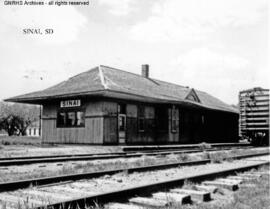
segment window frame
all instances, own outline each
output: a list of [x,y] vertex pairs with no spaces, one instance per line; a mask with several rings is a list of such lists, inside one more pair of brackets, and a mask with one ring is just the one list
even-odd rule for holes
[[177,131],[177,109],[175,105],[173,105],[171,109],[171,131],[172,133],[176,133]]
[[[145,106],[141,105],[140,106],[139,104],[137,113],[138,119],[138,132],[145,132]],[[143,128],[142,130],[141,128],[141,123]]]
[[[56,125],[57,128],[76,128],[85,127],[85,108],[59,108],[57,112]],[[67,125],[68,112],[69,113],[71,112],[75,113],[75,125]],[[78,120],[77,114],[78,112],[82,112],[83,114],[83,124],[79,125],[76,125],[76,124]],[[66,120],[64,124],[60,124],[59,120],[61,119],[59,117],[60,113],[64,113],[66,118]]]

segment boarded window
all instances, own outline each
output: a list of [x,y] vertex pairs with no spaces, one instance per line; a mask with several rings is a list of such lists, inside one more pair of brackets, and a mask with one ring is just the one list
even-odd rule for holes
[[85,123],[85,112],[80,110],[78,111],[72,110],[74,111],[68,110],[62,110],[58,112],[57,117],[57,127],[84,127]]
[[168,131],[168,109],[165,107],[156,107],[155,112],[156,118],[156,122],[157,130],[160,131]]
[[139,106],[138,109],[138,130],[141,132],[145,131],[145,107],[143,106]]

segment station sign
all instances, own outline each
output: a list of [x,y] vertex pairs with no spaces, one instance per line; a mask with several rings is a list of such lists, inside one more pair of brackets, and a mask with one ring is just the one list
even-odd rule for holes
[[81,100],[79,99],[75,100],[69,100],[61,101],[60,103],[60,107],[63,108],[73,107],[77,107],[81,106]]

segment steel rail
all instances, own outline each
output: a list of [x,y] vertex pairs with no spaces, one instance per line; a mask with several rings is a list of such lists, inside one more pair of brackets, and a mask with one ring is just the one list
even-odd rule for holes
[[[60,155],[54,155],[48,156],[50,155],[42,156],[34,156],[16,157],[12,157],[0,158],[0,162],[4,161],[21,160],[41,159],[46,159],[57,158],[62,159],[60,158],[65,158],[70,157],[68,158],[79,157],[85,157],[102,156],[100,157],[107,156],[113,156],[117,155],[122,156],[128,155],[126,156],[133,155],[149,155],[154,154],[152,155],[165,153],[180,152],[197,152],[202,151],[202,150],[198,148],[196,149],[174,149],[162,150],[158,150],[148,151],[148,150],[141,152],[121,152],[107,153],[87,154],[80,154]],[[205,149],[205,151],[218,150],[217,148],[208,148],[210,149]],[[228,149],[230,148],[226,148],[224,149]]]
[[114,201],[122,201],[126,200],[131,197],[141,194],[148,195],[153,192],[163,190],[177,186],[183,185],[185,180],[188,180],[194,182],[200,182],[207,179],[210,179],[222,176],[226,176],[230,174],[235,174],[236,172],[240,172],[259,167],[265,165],[269,165],[270,162],[259,162],[246,166],[242,166],[235,168],[225,169],[221,169],[217,171],[213,172],[206,172],[202,174],[196,175],[191,175],[180,178],[175,178],[168,181],[161,181],[156,183],[141,185],[141,186],[125,188],[126,189],[115,190],[110,192],[102,193],[94,195],[82,197],[77,199],[73,199],[62,202],[58,202],[52,204],[35,207],[35,209],[68,209],[85,208],[85,206],[94,206],[98,203],[99,204],[103,204]]
[[[58,162],[75,161],[94,160],[110,159],[121,158],[128,158],[146,156],[162,155],[175,154],[186,153],[190,153],[203,152],[200,150],[189,150],[185,151],[183,150],[181,151],[162,152],[148,153],[142,153],[114,155],[95,156],[89,155],[91,156],[82,156],[66,157],[62,157],[50,158],[52,157],[46,158],[37,158],[31,159],[33,158],[26,159],[8,160],[4,160],[0,161],[0,166],[5,166],[22,165],[38,163],[45,163]],[[217,150],[212,150],[215,151]]]
[[33,156],[29,156],[15,157],[0,157],[0,161],[16,160],[31,159],[35,159],[50,158],[54,158],[67,157],[71,157],[88,156],[97,156],[116,155],[124,155],[127,153],[123,152],[116,152],[112,153],[98,153],[86,154],[88,153],[82,154],[72,154],[56,155],[46,155],[36,156],[38,155]]
[[[172,146],[166,145],[166,147],[162,146],[156,146],[156,148],[151,150],[152,149],[148,150],[147,147],[145,150],[135,151],[129,151],[125,152],[125,151],[120,152],[106,153],[95,153],[87,154],[89,153],[81,154],[74,154],[54,155],[46,155],[34,156],[14,157],[0,157],[0,161],[18,160],[29,159],[53,158],[72,157],[95,156],[120,155],[137,154],[150,153],[148,154],[160,152],[179,151],[197,151],[197,150],[201,151],[201,149],[198,144],[195,145],[174,145]],[[223,149],[229,149],[233,147],[246,148],[250,148],[254,147],[248,144],[244,144],[238,143],[239,144],[231,143],[225,143],[220,144],[216,144],[210,145],[213,147],[205,150],[212,150],[225,148]],[[123,150],[127,148],[122,146]],[[143,150],[145,146],[141,146]]]
[[[122,150],[125,151],[132,151],[149,150],[158,150],[175,148],[184,149],[188,149],[197,148],[201,146],[201,144],[182,144],[180,145],[150,145],[138,146],[134,145],[128,146],[122,146]],[[250,143],[209,143],[206,144],[209,145],[212,147],[228,147],[245,146],[250,146]]]
[[[161,169],[167,169],[182,166],[200,165],[210,163],[212,159],[208,159],[204,160],[201,160],[182,162],[165,164],[161,164],[149,166],[143,166],[131,168],[126,168],[110,170],[101,171],[95,172],[91,172],[76,174],[61,175],[57,176],[39,178],[31,179],[16,181],[1,183],[0,184],[0,192],[14,191],[15,190],[26,188],[30,186],[37,186],[53,184],[55,183],[69,181],[73,181],[77,180],[95,178],[106,175],[112,175],[123,171],[128,173],[149,171]],[[269,152],[265,152],[261,153],[252,154],[244,155],[239,155],[233,156],[230,158],[234,159],[237,159],[253,157],[261,156],[270,154]]]
[[[135,153],[121,153],[115,154],[115,153],[103,155],[91,154],[66,155],[60,156],[62,155],[56,156],[35,156],[31,157],[9,158],[0,158],[0,167],[3,166],[24,165],[28,164],[43,163],[63,162],[70,161],[74,161],[95,160],[109,159],[122,158],[128,158],[146,156],[166,155],[173,154],[190,153],[194,153],[206,151],[222,151],[220,150],[222,149],[211,148],[207,149],[195,149],[181,150],[161,151],[149,152]],[[223,150],[227,150],[231,148],[224,148]],[[242,147],[238,149],[243,149]]]

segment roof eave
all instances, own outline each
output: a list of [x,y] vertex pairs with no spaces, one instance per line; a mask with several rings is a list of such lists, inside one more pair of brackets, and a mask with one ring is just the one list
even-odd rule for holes
[[5,99],[4,101],[9,102],[27,103],[34,104],[42,104],[46,101],[51,100],[66,98],[77,97],[82,96],[80,97],[89,96],[98,96],[110,98],[121,99],[127,99],[135,101],[151,103],[169,104],[182,105],[189,105],[195,106],[201,108],[212,110],[227,112],[238,114],[240,113],[237,111],[220,108],[215,108],[209,107],[200,103],[193,102],[188,100],[172,99],[160,99],[153,97],[148,97],[140,95],[129,93],[117,91],[109,89],[105,89],[103,90],[102,90],[87,92],[74,93],[58,95],[48,96],[44,96],[24,98],[15,98],[17,97]]
[[10,102],[27,103],[36,104],[40,104],[44,103],[44,101],[57,99],[74,97],[83,96],[103,96],[105,90],[101,90],[97,91],[88,92],[72,93],[58,95],[48,96],[28,97],[30,98],[24,97],[14,97],[6,99],[3,100],[6,102]]

